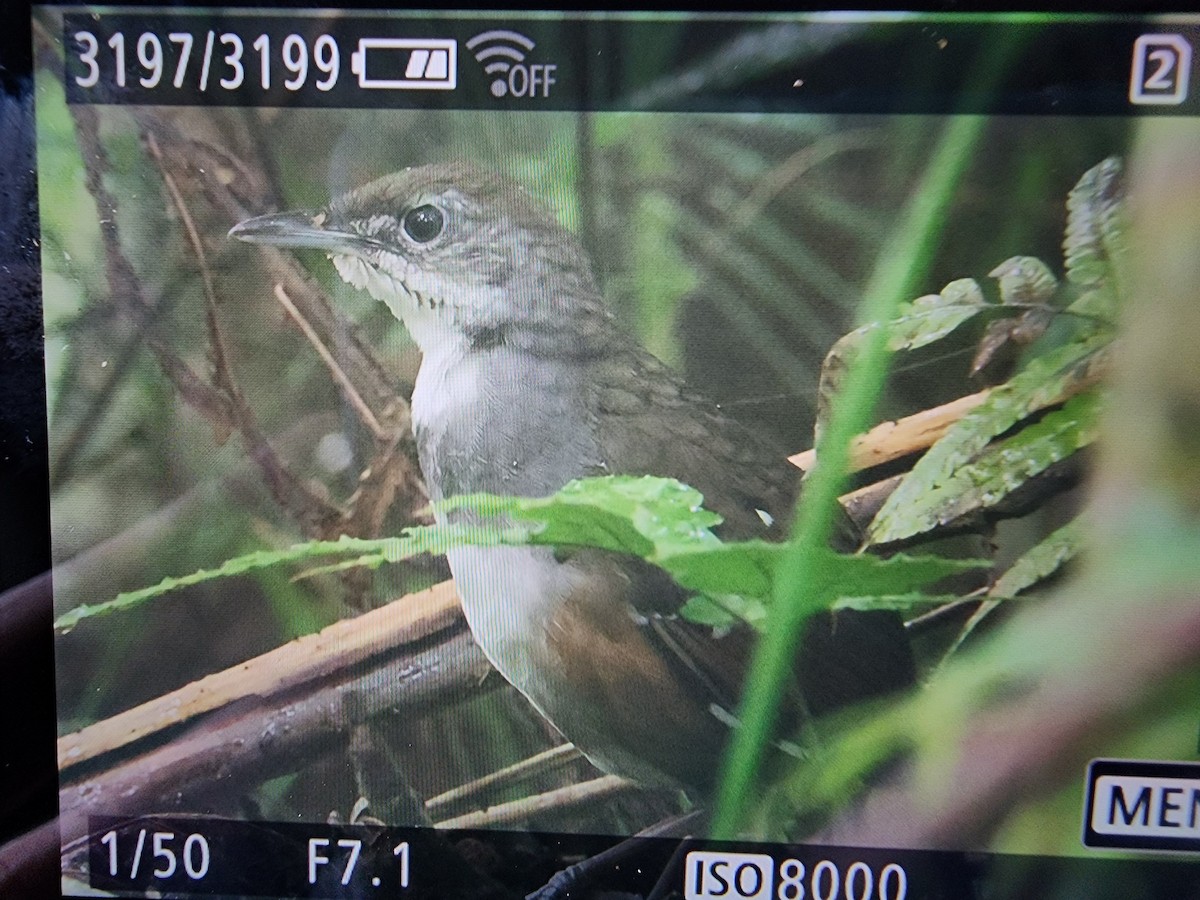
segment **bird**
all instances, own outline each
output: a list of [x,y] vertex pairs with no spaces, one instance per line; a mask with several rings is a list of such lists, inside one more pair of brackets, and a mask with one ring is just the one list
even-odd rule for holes
[[[431,501],[474,492],[533,497],[547,497],[579,477],[647,474],[677,479],[702,492],[706,506],[724,518],[717,534],[724,539],[785,539],[800,475],[763,435],[738,423],[635,341],[606,303],[587,253],[575,235],[515,180],[467,161],[408,167],[349,191],[319,210],[272,213],[241,221],[229,235],[249,243],[324,250],[343,280],[385,305],[405,327],[423,355],[411,396],[412,428]],[[743,674],[756,637],[749,627],[713,629],[680,616],[687,594],[663,571],[639,559],[596,548],[458,547],[446,555],[471,633],[497,671],[598,768],[644,785],[711,793],[736,716]],[[798,648],[795,684],[784,699],[781,729],[800,728],[812,717],[911,685],[915,677],[912,654],[901,620],[893,612],[845,610],[813,617]]]

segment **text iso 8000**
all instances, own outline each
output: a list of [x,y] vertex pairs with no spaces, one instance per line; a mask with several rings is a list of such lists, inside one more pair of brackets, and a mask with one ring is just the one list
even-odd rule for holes
[[790,857],[778,862],[771,855],[743,853],[692,851],[687,856],[685,874],[685,900],[906,900],[909,886],[907,871],[895,862],[878,865],[859,860],[841,863],[830,859],[808,861]]

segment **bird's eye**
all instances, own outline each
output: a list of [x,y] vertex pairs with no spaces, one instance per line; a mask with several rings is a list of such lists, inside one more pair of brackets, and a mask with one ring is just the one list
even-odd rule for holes
[[403,217],[402,226],[406,234],[413,240],[420,243],[429,242],[441,234],[444,226],[444,217],[442,211],[435,206],[426,204],[409,210]]

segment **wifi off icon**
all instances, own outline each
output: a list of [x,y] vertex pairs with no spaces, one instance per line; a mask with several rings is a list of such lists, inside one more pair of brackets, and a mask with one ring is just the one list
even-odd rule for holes
[[543,64],[526,64],[527,55],[537,46],[533,40],[522,34],[509,30],[489,30],[476,35],[467,41],[465,46],[483,66],[485,74],[492,77],[489,87],[490,93],[497,98],[509,96],[518,98],[539,96],[548,97],[551,86],[555,84],[554,73],[558,66]]

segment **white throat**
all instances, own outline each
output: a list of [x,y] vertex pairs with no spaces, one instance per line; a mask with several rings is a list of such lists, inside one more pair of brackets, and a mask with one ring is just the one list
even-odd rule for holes
[[437,299],[446,289],[439,279],[431,279],[415,269],[403,275],[388,273],[356,256],[348,255],[332,255],[332,260],[340,276],[354,288],[367,291],[373,298],[385,304],[396,318],[402,322],[413,339],[425,354],[436,353],[440,345],[460,343],[464,340],[462,333],[455,326],[454,306]]
[[480,400],[479,374],[470,354],[470,347],[466,336],[457,325],[456,304],[435,299],[434,290],[442,291],[446,288],[440,279],[431,279],[415,271],[404,279],[383,271],[356,256],[336,255],[331,257],[341,277],[356,289],[365,290],[375,299],[385,304],[396,318],[401,321],[421,351],[423,357],[411,400],[413,428],[434,437],[458,416],[470,414],[468,409]]

